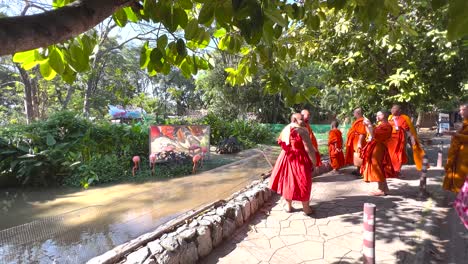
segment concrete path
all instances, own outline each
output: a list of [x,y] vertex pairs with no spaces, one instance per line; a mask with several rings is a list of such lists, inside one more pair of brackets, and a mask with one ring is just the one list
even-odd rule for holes
[[[297,212],[289,213],[283,212],[279,198],[275,198],[256,215],[249,224],[237,231],[233,238],[220,246],[208,257],[199,262],[202,263],[362,263],[362,211],[364,203],[369,202],[377,205],[376,236],[376,263],[428,263],[427,256],[433,254],[431,261],[439,262],[445,253],[432,247],[427,250],[427,246],[434,237],[429,235],[434,229],[433,219],[443,219],[448,209],[439,207],[435,199],[418,199],[419,174],[413,166],[403,166],[404,179],[389,179],[391,195],[384,197],[371,197],[366,194],[377,187],[375,183],[366,183],[350,174],[352,168],[345,168],[341,174],[328,173],[313,179],[311,204],[315,212],[312,217],[304,216],[301,212],[301,204],[294,204]],[[434,193],[441,189],[440,185],[442,170],[433,168],[428,173],[428,190]],[[455,261],[449,263],[463,263]],[[463,230],[455,228],[459,232]]]

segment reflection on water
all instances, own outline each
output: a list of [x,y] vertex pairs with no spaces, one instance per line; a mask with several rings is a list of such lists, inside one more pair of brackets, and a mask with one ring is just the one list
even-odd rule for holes
[[[0,239],[0,263],[81,263],[114,247],[130,240],[146,232],[152,231],[159,225],[186,211],[216,200],[225,198],[248,184],[261,174],[271,170],[270,164],[260,151],[251,151],[251,156],[231,164],[192,176],[155,182],[125,184],[91,189],[86,191],[79,190],[29,191],[31,192],[3,193],[1,199],[9,202],[9,207],[0,214]],[[16,195],[16,200],[10,199]]]

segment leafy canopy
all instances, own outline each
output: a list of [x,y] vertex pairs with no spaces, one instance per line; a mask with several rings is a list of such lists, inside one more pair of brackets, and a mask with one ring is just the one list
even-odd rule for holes
[[[159,73],[169,74],[171,66],[178,67],[185,76],[195,75],[200,70],[204,70],[214,67],[213,60],[203,51],[215,42],[217,49],[241,56],[237,67],[228,69],[227,81],[234,85],[247,83],[257,73],[259,64],[268,71],[266,78],[270,84],[266,89],[289,91],[292,87],[287,75],[292,74],[281,61],[289,59],[300,65],[308,62],[310,50],[298,51],[297,46],[288,41],[290,36],[294,37],[302,33],[298,30],[304,27],[314,30],[320,29],[328,19],[339,13],[344,14],[347,20],[352,19],[359,27],[362,32],[376,31],[380,34],[393,34],[402,30],[411,34],[418,34],[405,19],[413,11],[404,7],[411,6],[407,1],[391,0],[306,0],[302,1],[260,0],[146,0],[129,2],[133,5],[118,9],[111,18],[122,28],[130,23],[148,23],[158,25],[157,40],[143,43],[140,53],[140,66],[152,75]],[[28,70],[39,64],[41,74],[47,81],[58,75],[71,84],[78,74],[90,70],[90,59],[94,54],[99,43],[93,30],[80,35],[63,43],[58,43],[48,47],[15,54],[14,60]],[[468,0],[420,0],[416,1],[431,6],[432,10],[443,10],[448,13],[448,19],[445,26],[449,40],[459,39],[468,33],[468,18],[465,14],[468,9]],[[53,0],[53,8],[60,8],[73,1],[67,0]]]

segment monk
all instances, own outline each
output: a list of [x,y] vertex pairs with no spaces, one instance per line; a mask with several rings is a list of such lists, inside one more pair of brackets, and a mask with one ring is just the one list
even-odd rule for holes
[[369,120],[365,119],[364,123],[370,136],[370,140],[360,153],[363,160],[361,171],[365,182],[378,182],[378,190],[370,192],[369,195],[376,196],[382,196],[387,195],[389,191],[386,179],[391,177],[395,177],[395,172],[394,172],[390,156],[387,148],[386,143],[392,136],[392,126],[387,122],[388,114],[380,110],[377,114],[377,126],[373,127]]
[[328,146],[330,161],[334,173],[337,173],[340,168],[344,166],[345,162],[344,163],[343,144],[342,134],[341,132],[338,128],[338,120],[337,122],[336,120],[331,122],[331,130],[329,131]]
[[451,144],[448,151],[448,155],[447,162],[445,166],[445,175],[443,184],[443,188],[456,193],[460,192],[461,189],[465,181],[465,179],[468,175],[468,103],[467,103],[460,106],[460,114],[463,119],[463,125],[461,129],[457,131],[447,131],[443,134],[452,135]]
[[391,113],[392,113],[389,117],[389,122],[392,127],[392,138],[388,141],[387,145],[392,161],[393,167],[395,171],[397,177],[401,177],[401,169],[402,165],[408,163],[408,158],[406,152],[406,138],[409,137],[412,146],[414,159],[417,170],[422,170],[422,160],[425,153],[420,144],[417,135],[416,130],[408,116],[401,113],[401,107],[396,104],[392,106]]
[[[364,147],[366,143],[365,139],[367,132],[366,127],[363,123],[364,119],[363,116],[363,112],[361,108],[356,108],[353,113],[355,120],[352,125],[347,134],[346,149],[345,160],[345,164],[348,165],[354,164],[354,152],[360,153],[360,150]],[[357,169],[351,173],[357,176],[360,176],[360,167],[357,167]]]
[[302,202],[304,214],[308,215],[312,214],[312,210],[309,204],[312,181],[312,172],[316,163],[314,149],[310,140],[308,132],[305,127],[305,123],[301,114],[297,113],[291,116],[291,123],[284,128],[281,133],[278,142],[282,149],[273,169],[270,179],[269,187],[274,191],[281,195],[285,199],[287,207],[283,209],[287,212],[293,212],[292,201],[294,200]]
[[317,162],[317,166],[321,166],[322,165],[321,158],[320,154],[318,150],[318,143],[316,138],[310,125],[310,112],[307,110],[305,109],[301,111],[302,116],[304,117],[305,127],[308,130],[310,139],[311,139],[312,144],[315,149],[315,154]]

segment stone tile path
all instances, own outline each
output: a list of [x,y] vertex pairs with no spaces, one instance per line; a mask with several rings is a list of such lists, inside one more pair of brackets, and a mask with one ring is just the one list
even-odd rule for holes
[[[389,179],[391,195],[384,197],[371,197],[366,194],[377,187],[375,183],[366,183],[350,174],[352,168],[345,168],[341,174],[328,173],[314,178],[312,187],[311,204],[315,212],[310,218],[302,214],[300,203],[294,204],[297,212],[287,213],[282,210],[281,202],[277,196],[255,215],[249,224],[236,231],[232,239],[224,242],[205,259],[200,260],[200,263],[244,263],[248,264],[269,263],[362,263],[362,211],[364,202],[377,204],[376,263],[416,263],[418,250],[424,239],[422,235],[426,216],[430,207],[430,201],[418,199],[419,172],[412,166],[405,166],[403,169],[404,179]],[[440,187],[441,170],[433,169],[428,172],[428,189]]]

